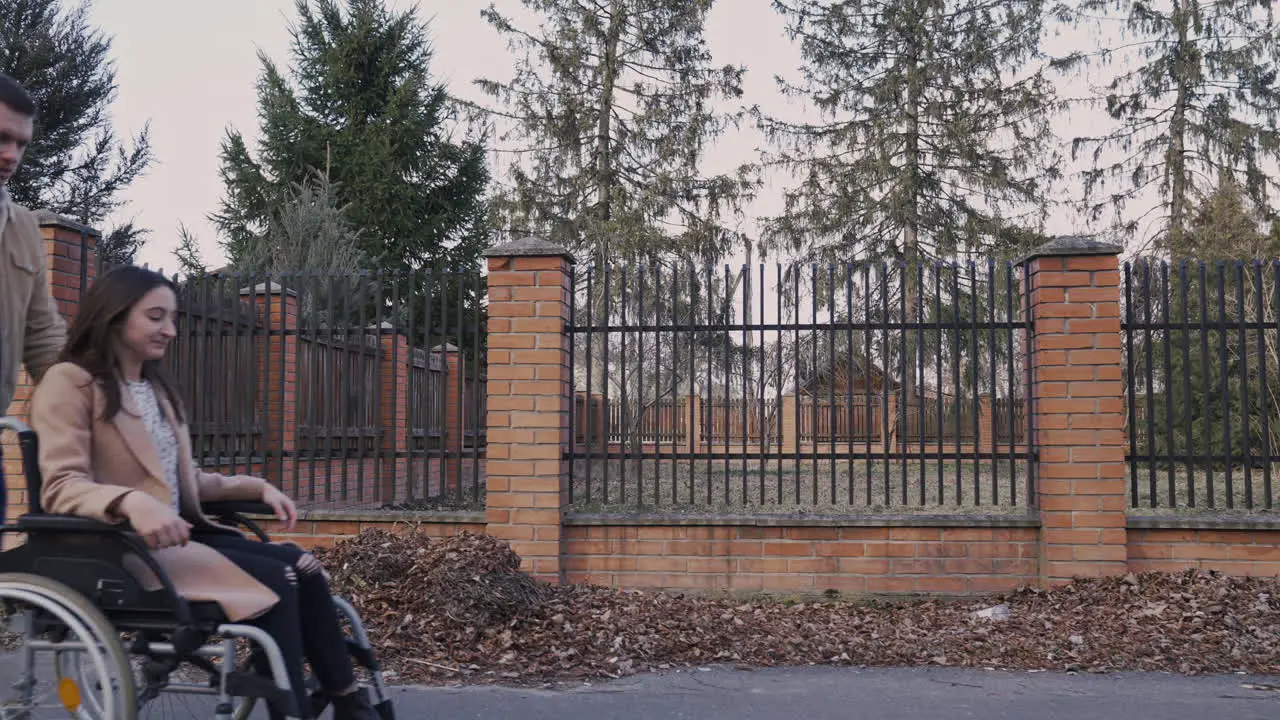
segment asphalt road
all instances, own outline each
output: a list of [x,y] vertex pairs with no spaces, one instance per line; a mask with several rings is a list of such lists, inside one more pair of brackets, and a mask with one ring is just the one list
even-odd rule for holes
[[[1071,675],[1058,673],[1025,673],[935,668],[866,669],[808,667],[749,671],[713,668],[640,675],[605,683],[583,683],[547,689],[475,685],[458,687],[393,687],[397,720],[481,720],[515,718],[522,720],[802,720],[954,720],[965,718],[1024,720],[1256,720],[1280,718],[1280,677],[1220,676],[1194,677],[1160,674]],[[140,712],[139,720],[182,720],[213,717],[213,701],[208,697],[166,695]],[[12,663],[0,661],[0,688],[12,683]],[[65,711],[36,712],[33,718],[67,718]],[[51,677],[52,667],[40,672],[41,680]],[[268,718],[260,706],[254,720]]]
[[395,693],[398,720],[520,718],[524,720],[662,720],[666,719],[713,720],[736,718],[745,720],[874,718],[878,720],[954,720],[958,718],[1061,720],[1157,719],[1162,720],[1274,720],[1280,717],[1280,679],[1233,676],[1189,677],[1158,674],[1077,675],[937,669],[855,669],[815,667],[748,671],[710,669],[637,676],[610,683],[552,690],[474,686],[454,688],[399,688]]

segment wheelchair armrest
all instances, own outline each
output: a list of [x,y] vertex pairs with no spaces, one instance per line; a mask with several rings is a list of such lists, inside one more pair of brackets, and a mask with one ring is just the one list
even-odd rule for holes
[[72,515],[38,514],[25,514],[17,517],[16,524],[19,529],[25,531],[41,531],[50,532],[119,534],[132,533],[132,528],[127,524],[114,525],[105,523],[89,518]]
[[175,610],[179,623],[186,625],[193,624],[189,604],[178,592],[169,576],[152,556],[146,543],[127,522],[115,525],[76,515],[34,514],[29,513],[18,517],[15,525],[19,532],[35,533],[108,535],[120,539],[127,549],[139,558],[155,576],[164,590],[175,603]]
[[201,508],[204,513],[211,516],[240,515],[259,515],[274,516],[274,512],[270,506],[260,502],[252,501],[215,501],[202,503]]
[[271,542],[268,534],[256,523],[246,515],[258,515],[275,516],[272,508],[264,503],[249,501],[216,501],[203,503],[201,509],[206,515],[217,518],[232,525],[241,525],[263,542]]

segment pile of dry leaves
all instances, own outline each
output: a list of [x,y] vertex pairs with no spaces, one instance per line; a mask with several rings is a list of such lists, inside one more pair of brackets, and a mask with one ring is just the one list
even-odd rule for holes
[[368,531],[324,553],[337,589],[359,608],[382,655],[402,680],[427,681],[544,680],[619,676],[655,669],[718,663],[759,666],[810,664],[889,665],[944,665],[993,668],[1097,671],[1158,670],[1191,673],[1242,671],[1280,673],[1280,584],[1270,579],[1232,578],[1194,571],[1083,581],[1052,591],[1028,589],[980,601],[921,601],[874,605],[834,602],[806,604],[736,600],[578,586],[554,587],[538,584],[518,570],[519,560],[506,544],[483,535],[465,534],[439,541],[416,535]]

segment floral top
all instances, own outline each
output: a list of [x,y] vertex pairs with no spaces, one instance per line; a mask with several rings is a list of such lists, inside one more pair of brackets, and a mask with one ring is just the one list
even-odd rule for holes
[[180,503],[179,462],[179,444],[172,426],[167,420],[161,409],[151,382],[144,380],[127,382],[154,445],[164,473],[164,479],[171,493],[171,504],[175,511],[179,511]]

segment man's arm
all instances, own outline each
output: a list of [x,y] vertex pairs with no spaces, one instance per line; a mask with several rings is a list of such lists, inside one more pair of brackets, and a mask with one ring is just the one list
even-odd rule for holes
[[66,342],[66,325],[50,292],[46,269],[43,263],[32,285],[32,294],[29,300],[26,320],[25,341],[22,355],[24,364],[28,372],[36,383],[42,378],[46,370],[57,362],[58,357]]

